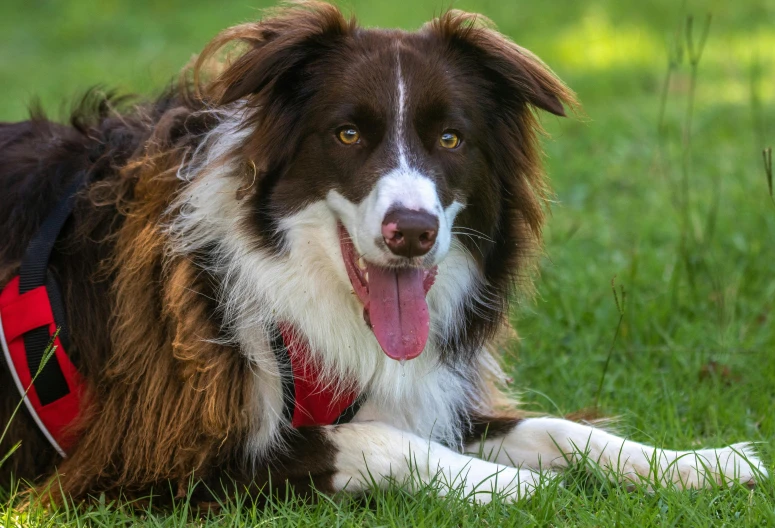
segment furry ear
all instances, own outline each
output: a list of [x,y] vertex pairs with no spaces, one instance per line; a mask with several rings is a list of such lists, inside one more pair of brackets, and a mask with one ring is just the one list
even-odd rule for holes
[[[298,94],[298,90],[283,90],[294,85],[294,73],[332,49],[343,38],[352,33],[355,27],[355,19],[346,20],[338,8],[330,4],[314,1],[301,1],[273,10],[268,10],[264,19],[258,22],[244,24],[227,29],[212,40],[198,57],[194,67],[194,81],[201,96],[217,104],[227,104],[243,98],[261,99],[260,94],[275,93],[285,100],[291,92]],[[201,74],[207,72],[209,64],[221,50],[235,44],[237,48],[238,58],[225,64],[212,82],[200,83]]]
[[559,116],[566,116],[564,105],[575,108],[577,103],[573,92],[566,87],[541,60],[527,50],[517,45],[494,29],[492,23],[486,18],[480,15],[454,10],[450,10],[427,26],[453,47],[461,51],[474,64],[483,69],[486,76],[490,79],[500,101],[507,103],[513,102],[526,103]]
[[[241,126],[253,128],[253,133],[243,146],[245,157],[255,163],[259,180],[270,170],[269,161],[277,168],[290,158],[301,135],[301,129],[297,125],[305,110],[306,104],[319,87],[315,80],[320,64],[328,54],[340,50],[356,29],[356,19],[346,19],[338,8],[330,4],[316,1],[296,1],[266,12],[261,21],[241,25],[225,30],[211,41],[198,58],[193,68],[194,94],[209,107],[216,107],[240,101],[241,107],[251,110],[245,113]],[[254,175],[244,184],[253,188],[256,171],[252,171]]]

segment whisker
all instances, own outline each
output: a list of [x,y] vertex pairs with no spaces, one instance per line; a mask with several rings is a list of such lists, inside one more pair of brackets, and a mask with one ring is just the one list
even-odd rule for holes
[[[484,257],[484,254],[476,239],[476,237],[472,235],[464,233],[452,233],[458,236],[466,236],[470,238],[475,246],[482,257]],[[458,244],[462,246],[462,244],[458,241],[460,240],[453,240],[453,242]]]
[[[452,230],[452,234],[467,234],[470,236],[476,236],[480,238],[484,239],[494,244],[494,240],[489,237],[484,233],[475,229],[462,226],[455,226]],[[464,233],[463,229],[464,230],[470,233]]]

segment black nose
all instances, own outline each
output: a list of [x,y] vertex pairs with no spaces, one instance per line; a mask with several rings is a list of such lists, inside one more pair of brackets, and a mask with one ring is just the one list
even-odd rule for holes
[[426,212],[401,208],[397,208],[389,211],[384,217],[381,230],[384,240],[391,252],[399,256],[408,257],[422,256],[428,253],[433,246],[437,237],[439,221],[436,216]]

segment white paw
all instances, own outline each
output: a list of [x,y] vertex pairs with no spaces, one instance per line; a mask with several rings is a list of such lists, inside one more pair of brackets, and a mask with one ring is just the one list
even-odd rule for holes
[[749,443],[740,443],[718,449],[707,449],[694,452],[681,453],[675,463],[675,467],[668,470],[672,481],[683,488],[699,488],[706,487],[712,484],[723,485],[732,485],[736,482],[749,486],[753,485],[759,480],[767,478],[768,473],[763,464],[756,454],[754,447]]
[[546,473],[542,474],[528,469],[520,469],[488,463],[486,468],[472,468],[465,476],[463,484],[463,494],[468,500],[482,504],[490,503],[496,494],[505,502],[514,502],[520,499],[530,498],[539,487],[547,484],[554,474]]

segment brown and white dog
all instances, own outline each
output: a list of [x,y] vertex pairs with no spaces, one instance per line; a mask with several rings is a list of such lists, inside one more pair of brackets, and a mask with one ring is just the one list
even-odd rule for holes
[[[35,116],[28,122],[0,125],[0,288],[16,275],[27,246],[76,175],[86,174],[86,183],[55,246],[48,267],[61,285],[70,336],[69,354],[85,384],[78,421],[68,427],[77,440],[62,458],[28,415],[17,416],[0,448],[0,456],[21,439],[21,447],[1,469],[3,485],[14,475],[43,485],[57,478],[51,493],[80,497],[96,493],[141,493],[197,478],[213,484],[231,482],[257,493],[271,483],[280,489],[363,492],[372,486],[411,480],[486,503],[497,492],[509,499],[529,496],[545,481],[539,471],[561,469],[584,455],[622,481],[645,479],[692,487],[735,480],[750,483],[766,471],[747,445],[688,452],[654,449],[593,427],[552,417],[528,417],[507,406],[498,386],[502,379],[493,345],[516,285],[526,288],[540,247],[547,188],[541,168],[537,111],[562,115],[574,96],[543,63],[471,14],[451,10],[414,32],[362,28],[331,5],[314,2],[290,5],[258,21],[227,29],[207,46],[182,85],[152,104],[131,106],[109,99],[87,98],[68,127]],[[283,388],[283,366],[274,349],[280,327],[284,344],[296,339],[323,395],[357,394],[361,404],[347,422],[292,424]],[[20,397],[6,368],[0,372],[0,425],[9,420]]]

